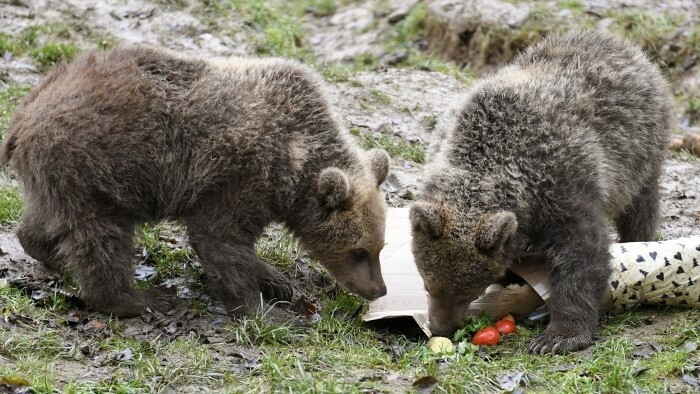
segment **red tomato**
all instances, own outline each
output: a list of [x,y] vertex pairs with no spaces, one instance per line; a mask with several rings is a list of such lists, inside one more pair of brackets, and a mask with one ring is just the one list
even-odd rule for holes
[[495,324],[495,328],[502,334],[506,335],[514,333],[516,330],[516,326],[514,321],[508,320],[504,318]]
[[500,335],[497,329],[493,327],[489,326],[482,329],[478,331],[473,335],[472,340],[473,345],[481,345],[492,346],[498,344],[500,339]]
[[505,316],[501,319],[499,320],[508,320],[514,322],[515,322],[515,318],[510,314],[509,314]]

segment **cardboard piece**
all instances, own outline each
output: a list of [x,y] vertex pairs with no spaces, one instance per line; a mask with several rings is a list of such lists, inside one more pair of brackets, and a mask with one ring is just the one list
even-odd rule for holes
[[[603,310],[616,311],[640,304],[649,305],[670,305],[700,308],[700,237],[689,237],[659,242],[644,242],[613,244],[610,248],[610,262],[613,272],[608,282],[608,289],[602,301]],[[380,255],[382,271],[387,287],[387,295],[370,303],[368,312],[362,317],[364,321],[411,316],[425,333],[430,336],[428,317],[428,300],[422,280],[416,268],[411,250],[411,227],[407,208],[389,208],[387,212],[385,240],[386,244]],[[468,313],[478,314],[484,311],[497,318],[509,313],[519,316],[527,315],[549,300],[551,286],[548,274],[538,255],[524,257],[509,270],[526,281],[523,285],[510,284],[505,286],[497,284],[490,286],[482,296],[471,304]]]
[[[415,265],[411,249],[411,227],[407,208],[389,208],[387,212],[385,242],[385,246],[380,255],[382,270],[388,294],[370,303],[369,309],[363,316],[363,321],[370,321],[400,317],[412,317],[421,329],[430,337],[428,317],[428,299],[423,282]],[[472,303],[469,308],[469,314],[478,314],[484,311],[495,318],[511,313],[517,317],[527,315],[545,303],[540,294],[548,295],[548,277],[545,272],[532,269],[528,272],[529,283],[536,283],[534,288],[528,284],[503,286],[496,284],[490,286],[480,298]],[[529,266],[538,267],[534,262],[529,261],[522,267],[527,270]]]
[[387,289],[386,295],[370,303],[369,309],[363,317],[363,321],[369,321],[399,317],[412,317],[425,333],[430,336],[427,326],[428,318],[428,300],[422,279],[415,265],[411,249],[411,227],[408,215],[408,208],[388,208],[386,218],[385,245],[380,254],[382,273]]

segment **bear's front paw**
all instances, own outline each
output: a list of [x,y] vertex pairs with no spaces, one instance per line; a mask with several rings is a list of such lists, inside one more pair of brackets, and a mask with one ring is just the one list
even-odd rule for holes
[[289,279],[279,272],[275,270],[270,270],[269,274],[260,279],[260,288],[264,298],[268,300],[274,300],[287,302],[292,301],[293,293],[293,287]]
[[529,353],[543,355],[547,353],[560,354],[577,351],[588,347],[592,341],[592,335],[587,333],[581,334],[574,334],[569,336],[555,333],[549,333],[545,332],[532,340],[529,347]]
[[135,317],[148,312],[148,310],[166,312],[170,309],[170,305],[165,301],[167,297],[164,292],[156,290],[151,290],[144,292],[134,290],[128,291],[129,290],[116,294],[99,294],[95,295],[89,294],[81,294],[81,296],[88,306],[97,311],[106,314],[124,317]]

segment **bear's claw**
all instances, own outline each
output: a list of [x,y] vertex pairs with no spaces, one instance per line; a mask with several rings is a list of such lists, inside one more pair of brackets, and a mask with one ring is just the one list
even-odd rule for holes
[[589,346],[593,340],[590,334],[583,334],[572,336],[567,336],[555,334],[551,334],[543,333],[531,341],[529,348],[529,353],[543,355],[547,353],[559,354],[563,354],[583,349]]
[[267,277],[260,279],[260,287],[263,297],[268,300],[286,301],[287,302],[291,301],[294,293],[292,284],[285,276],[278,272],[272,271]]

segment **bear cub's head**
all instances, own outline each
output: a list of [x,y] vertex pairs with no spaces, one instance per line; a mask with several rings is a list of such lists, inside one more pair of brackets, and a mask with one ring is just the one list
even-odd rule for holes
[[454,332],[467,312],[470,303],[480,296],[486,288],[504,275],[511,261],[508,257],[512,239],[517,229],[516,217],[512,212],[502,211],[462,214],[447,202],[437,200],[416,202],[411,208],[410,215],[413,232],[413,253],[418,270],[422,277],[429,296],[429,313],[430,329],[433,335],[448,336]]
[[386,287],[381,274],[379,255],[384,245],[386,206],[383,194],[379,186],[389,175],[390,163],[388,154],[381,150],[372,150],[361,154],[361,166],[347,172],[335,167],[328,167],[321,171],[316,182],[316,193],[321,209],[313,218],[313,231],[300,237],[301,242],[313,257],[318,260],[331,275],[350,291],[368,300],[374,300],[386,294]]

